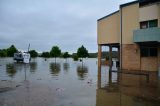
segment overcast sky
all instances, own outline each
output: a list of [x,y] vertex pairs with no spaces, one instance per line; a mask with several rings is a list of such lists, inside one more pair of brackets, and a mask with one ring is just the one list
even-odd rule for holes
[[90,52],[97,52],[97,19],[98,19],[106,15],[118,10],[120,4],[132,1],[134,0],[0,0],[0,49],[6,48],[13,44],[20,50],[27,50],[29,42],[31,45],[30,49],[34,49],[40,52],[43,51],[50,51],[51,47],[57,44],[63,52],[68,51],[71,53],[76,52],[78,47],[79,47],[83,44]]

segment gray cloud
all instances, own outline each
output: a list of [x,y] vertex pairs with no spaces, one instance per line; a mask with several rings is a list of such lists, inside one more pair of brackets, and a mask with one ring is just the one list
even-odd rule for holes
[[49,51],[53,45],[58,45],[63,51],[76,52],[77,48],[83,44],[90,52],[97,52],[97,34],[96,29],[97,23],[97,19],[117,10],[120,4],[131,1],[133,0],[0,0],[0,49],[8,47],[13,44],[18,48],[25,51],[29,43],[31,44],[31,49],[35,49],[38,51]]

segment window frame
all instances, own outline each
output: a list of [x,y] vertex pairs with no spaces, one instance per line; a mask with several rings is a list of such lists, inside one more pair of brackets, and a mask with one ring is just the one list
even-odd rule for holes
[[[158,57],[158,48],[156,47],[141,47],[140,50],[140,56],[143,57]],[[154,52],[154,50],[155,50],[155,51]]]
[[[158,27],[158,20],[156,19],[148,21],[148,28],[152,28],[152,27]],[[155,26],[151,26],[151,22],[156,22],[154,23],[155,24]],[[153,24],[153,23],[152,24]]]
[[[140,28],[141,29],[145,29],[149,28],[158,27],[158,19],[155,19],[151,20],[143,21],[139,22]],[[155,25],[156,26],[151,26],[151,22],[156,22]],[[143,24],[146,24],[146,27],[143,27]]]

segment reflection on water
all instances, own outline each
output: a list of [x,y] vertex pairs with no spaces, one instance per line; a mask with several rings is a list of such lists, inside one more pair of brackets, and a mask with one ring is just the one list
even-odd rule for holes
[[13,77],[15,76],[13,75],[15,75],[17,71],[16,70],[15,65],[10,63],[11,64],[6,64],[6,71],[8,75],[8,76]]
[[[81,63],[77,61],[77,62],[73,61],[70,57],[67,62],[63,59],[59,58],[57,58],[57,63],[54,63],[54,58],[49,58],[45,61],[44,58],[38,58],[32,59],[30,64],[16,63],[14,62],[12,58],[0,58],[0,91],[1,89],[2,82],[7,85],[6,81],[7,82],[11,82],[14,88],[11,90],[6,92],[0,93],[0,106],[34,106],[87,106],[87,105],[91,106],[95,106],[96,94],[96,82],[97,78],[96,59],[87,59],[83,68],[81,67]],[[14,76],[11,80],[10,75]],[[7,64],[11,64],[12,65],[7,65]],[[83,81],[79,81],[82,80],[83,78]],[[87,82],[90,81],[89,83]]]
[[[102,73],[100,68],[98,71],[98,86],[97,93],[96,106],[107,106],[109,103],[109,106],[159,106],[160,104],[160,84],[157,77],[157,73],[155,72],[148,72],[150,77],[149,78],[149,82],[146,81],[146,76],[142,75],[127,74],[121,73],[115,73],[107,71],[108,75],[106,85],[104,86],[102,86],[104,82],[102,82]],[[117,79],[116,81],[114,80],[113,82],[112,78],[113,74],[117,74]]]
[[32,62],[28,64],[18,63],[10,63],[6,64],[6,73],[7,73],[9,77],[14,77],[18,71],[23,71],[23,70],[27,71],[25,70],[30,70],[30,72],[34,73],[36,71],[37,67],[37,63],[36,62]]
[[80,80],[83,80],[87,78],[88,71],[88,67],[86,66],[85,66],[79,65],[81,66],[77,66],[77,74]]
[[61,70],[61,68],[60,63],[50,63],[50,71],[53,76],[58,76]]
[[63,69],[66,71],[68,71],[69,67],[69,63],[63,63]]
[[[14,63],[12,58],[0,58],[0,88],[2,85],[2,81],[5,85],[8,80],[12,82],[13,86],[15,83],[15,88],[9,91],[5,92],[0,92],[0,106],[32,106],[159,106],[160,102],[160,82],[158,79],[156,72],[149,72],[149,83],[146,79],[146,76],[142,75],[136,75],[120,73],[109,72],[109,67],[103,66],[97,70],[97,65],[96,63],[97,59],[85,59],[85,66],[82,67],[81,63],[79,62],[72,61],[72,59],[68,59],[67,63],[62,59],[58,58],[57,63],[53,63],[54,59],[49,57],[45,62],[44,58],[37,58],[32,60],[30,64]],[[53,79],[54,75],[56,79]],[[58,81],[57,77],[58,75]]]
[[68,72],[69,68],[70,68],[69,63],[63,63],[63,67],[64,71]]
[[37,69],[37,62],[32,62],[28,65],[30,65],[30,72],[35,73],[35,72]]

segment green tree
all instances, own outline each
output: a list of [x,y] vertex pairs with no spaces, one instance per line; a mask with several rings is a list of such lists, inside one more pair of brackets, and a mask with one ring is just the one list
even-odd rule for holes
[[7,57],[7,53],[6,49],[2,49],[4,50],[0,50],[0,57]]
[[48,52],[43,52],[41,56],[42,57],[49,58],[50,57],[50,53]]
[[68,52],[65,52],[63,55],[63,59],[64,57],[67,61],[67,58],[71,57],[70,56]]
[[12,57],[14,56],[14,53],[18,52],[18,51],[14,45],[11,45],[7,50],[7,56]]
[[33,57],[37,57],[38,55],[38,53],[34,50],[30,50],[29,52],[32,58]]
[[88,51],[83,45],[79,48],[78,47],[77,54],[79,58],[82,58],[82,67],[83,65],[83,58],[85,58],[89,56]]
[[2,50],[0,50],[0,57],[6,57],[6,52],[5,52]]
[[73,55],[73,59],[74,61],[78,61],[78,56],[77,55]]
[[55,58],[55,62],[56,62],[56,58],[60,56],[61,55],[61,51],[58,46],[53,46],[50,52],[50,56]]

